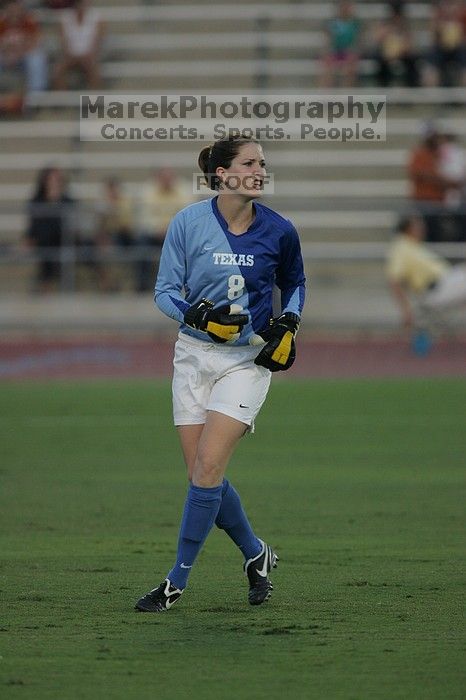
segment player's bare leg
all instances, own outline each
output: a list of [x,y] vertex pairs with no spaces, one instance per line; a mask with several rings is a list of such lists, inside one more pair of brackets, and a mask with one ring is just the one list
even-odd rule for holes
[[177,426],[178,433],[183,453],[185,463],[187,468],[189,481],[191,481],[200,438],[205,424],[195,424],[189,425]]
[[208,411],[206,421],[200,437],[192,475],[193,484],[205,488],[212,488],[221,484],[229,461],[238,442],[247,429],[247,425],[231,417],[215,411]]

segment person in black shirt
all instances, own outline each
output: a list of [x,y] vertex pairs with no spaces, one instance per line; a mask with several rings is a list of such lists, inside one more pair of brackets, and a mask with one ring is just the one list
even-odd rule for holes
[[62,269],[60,258],[60,250],[63,245],[71,243],[67,238],[71,235],[70,220],[74,206],[74,202],[67,193],[65,181],[62,171],[55,167],[47,167],[39,172],[35,194],[28,204],[29,221],[26,236],[28,244],[36,250],[39,256],[39,264],[37,272],[37,283],[39,291],[47,292],[59,283]]

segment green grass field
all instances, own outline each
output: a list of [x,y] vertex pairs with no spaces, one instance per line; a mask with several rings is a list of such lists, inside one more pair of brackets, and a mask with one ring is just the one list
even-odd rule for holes
[[12,698],[209,700],[301,698],[363,700],[408,698],[412,700],[464,698],[465,639],[463,598],[465,422],[466,382],[458,380],[369,381],[326,381],[275,382],[253,435],[244,439],[227,473],[239,490],[259,535],[274,545],[281,557],[272,600],[258,609],[249,607],[240,554],[222,531],[212,532],[191,576],[190,585],[181,602],[165,615],[143,615],[132,611],[135,600],[161,580],[172,563],[186,484],[177,438],[171,423],[169,385],[158,382],[4,384],[1,389],[1,544],[0,698]]

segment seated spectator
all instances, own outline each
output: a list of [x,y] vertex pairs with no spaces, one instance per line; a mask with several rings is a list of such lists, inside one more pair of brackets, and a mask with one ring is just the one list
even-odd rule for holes
[[[98,228],[97,241],[100,249],[104,251],[112,248],[127,250],[132,248],[135,244],[132,202],[123,192],[119,181],[112,177],[104,183],[104,196],[98,207]],[[114,290],[120,287],[114,275],[108,272],[106,284],[108,290]]]
[[446,87],[464,84],[466,76],[466,10],[461,2],[446,0],[435,4],[431,21],[432,47],[427,56],[427,67],[424,81],[427,86],[442,86]]
[[164,168],[154,173],[150,181],[143,190],[140,206],[137,243],[141,257],[138,267],[137,291],[141,292],[153,289],[155,279],[154,258],[157,265],[168,226],[175,213],[190,203],[193,199],[184,184],[178,180],[174,172],[169,168]]
[[75,203],[68,195],[62,171],[54,167],[46,167],[39,174],[35,193],[28,205],[29,224],[26,234],[26,243],[35,249],[39,257],[39,264],[37,274],[37,286],[39,291],[47,293],[64,281],[62,277],[63,272],[60,257],[60,250],[63,245],[74,243],[74,236],[71,228],[71,224]]
[[35,251],[39,261],[35,285],[39,292],[48,292],[58,289],[62,291],[75,291],[77,267],[90,269],[100,290],[105,292],[114,290],[114,285],[109,274],[104,243],[89,225],[89,221],[94,221],[94,216],[89,217],[89,211],[80,206],[69,196],[63,172],[55,167],[46,167],[39,173],[35,193],[28,204],[29,222],[25,237],[25,244]]
[[118,179],[111,177],[105,183],[103,200],[99,208],[100,219],[99,228],[101,241],[105,244],[115,245],[121,247],[131,247],[134,243],[134,233],[132,204],[130,198],[122,192],[121,184]]
[[419,86],[417,59],[413,44],[413,40],[410,28],[404,13],[403,5],[393,2],[390,6],[390,17],[377,24],[373,30],[372,37],[375,48],[373,56],[377,66],[376,75],[377,84],[386,88],[396,82],[409,87]]
[[91,90],[97,89],[100,85],[99,56],[104,31],[104,27],[98,13],[95,9],[89,9],[87,0],[76,0],[72,9],[63,10],[61,14],[61,40],[63,57],[59,61],[55,68],[54,85],[56,90],[63,90],[67,88],[67,75],[70,70],[77,69],[81,70],[85,77],[87,88]]
[[408,175],[411,185],[411,197],[417,208],[424,216],[428,241],[434,241],[443,240],[442,225],[443,206],[446,191],[451,183],[441,173],[441,137],[433,125],[426,125],[422,142],[411,153],[408,165]]
[[358,41],[360,33],[360,22],[356,17],[353,3],[345,0],[339,3],[337,15],[326,24],[327,48],[322,60],[323,64],[320,83],[322,87],[334,87],[340,77],[344,86],[352,86],[356,85],[358,62]]
[[17,87],[14,94],[29,93],[46,89],[47,85],[47,65],[46,54],[41,44],[41,31],[38,23],[33,14],[26,10],[21,0],[9,0],[4,6],[3,10],[0,14],[0,77],[5,73],[17,71],[24,75],[25,84]]
[[402,219],[399,224],[397,237],[389,249],[386,266],[386,272],[393,295],[400,309],[404,326],[409,329],[417,324],[412,303],[413,294],[416,301],[415,308],[419,308],[423,314],[445,310],[466,304],[466,264],[452,266],[445,260],[431,251],[424,243],[425,229],[422,219],[412,214]]

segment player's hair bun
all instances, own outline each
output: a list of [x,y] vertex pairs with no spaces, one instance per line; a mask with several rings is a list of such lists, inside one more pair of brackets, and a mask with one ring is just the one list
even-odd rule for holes
[[205,146],[201,151],[198,158],[198,163],[200,170],[204,173],[205,179],[207,186],[211,189],[218,189],[212,185],[216,184],[211,180],[213,179],[209,172],[209,162],[212,149],[212,146]]
[[210,145],[203,148],[200,153],[198,159],[198,164],[200,169],[204,174],[206,183],[209,188],[213,190],[218,190],[220,183],[219,177],[215,174],[218,167],[229,168],[232,161],[239,152],[242,146],[251,143],[258,143],[258,140],[233,136],[228,138],[219,140]]

